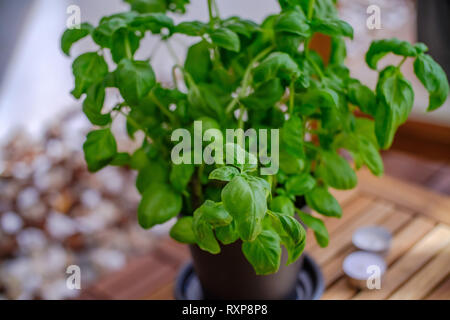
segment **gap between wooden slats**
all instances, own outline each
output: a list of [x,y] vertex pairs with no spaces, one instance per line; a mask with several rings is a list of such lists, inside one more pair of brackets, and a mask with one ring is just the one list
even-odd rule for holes
[[450,276],[448,276],[445,280],[436,287],[426,298],[428,300],[450,300]]
[[445,249],[436,256],[426,265],[392,295],[388,298],[392,300],[407,300],[422,299],[438,284],[450,274],[450,243]]

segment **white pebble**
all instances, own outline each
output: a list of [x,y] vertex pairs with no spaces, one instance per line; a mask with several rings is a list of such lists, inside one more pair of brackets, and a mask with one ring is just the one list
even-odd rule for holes
[[63,214],[55,212],[51,212],[48,217],[46,221],[46,227],[51,236],[56,239],[62,240],[76,233],[77,231],[77,227],[76,222],[72,219]]
[[40,197],[38,190],[32,187],[28,187],[20,192],[17,198],[17,205],[20,210],[26,210],[37,204],[39,201],[39,195]]
[[3,214],[0,221],[1,226],[3,231],[8,234],[15,234],[20,231],[23,226],[23,221],[21,217],[15,213],[13,212],[8,212],[4,214]]

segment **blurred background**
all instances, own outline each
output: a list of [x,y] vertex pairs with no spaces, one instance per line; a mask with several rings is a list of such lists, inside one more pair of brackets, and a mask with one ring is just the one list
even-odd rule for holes
[[[59,299],[76,297],[77,291],[67,290],[65,268],[72,263],[83,268],[82,286],[89,285],[110,272],[124,268],[131,258],[148,252],[160,237],[166,234],[168,225],[152,231],[144,231],[137,226],[135,214],[139,198],[134,186],[134,174],[124,169],[108,168],[95,175],[87,173],[81,149],[85,135],[91,126],[81,113],[81,106],[69,93],[73,87],[71,68],[72,60],[63,55],[58,41],[66,27],[67,8],[74,4],[81,8],[81,19],[96,25],[101,17],[129,9],[119,0],[0,0],[0,265],[0,299]],[[450,0],[340,0],[338,5],[342,18],[350,23],[355,31],[355,40],[348,43],[348,65],[353,75],[373,87],[376,81],[376,74],[365,65],[364,55],[372,39],[396,37],[413,42],[422,41],[428,44],[431,53],[449,75],[450,59],[449,24]],[[427,115],[428,94],[413,75],[412,61],[403,66],[407,77],[412,80],[416,93],[412,120],[400,130],[393,152],[385,154],[387,173],[448,195],[450,191],[450,171],[448,167],[450,148],[450,100],[438,111]],[[239,15],[260,22],[265,16],[279,9],[275,0],[218,0],[222,16]],[[173,62],[165,48],[161,46],[152,63],[159,79],[169,81]],[[184,19],[207,19],[206,0],[192,0]],[[368,5],[378,5],[381,10],[381,30],[369,30],[366,26]],[[172,44],[180,60],[192,40],[177,35]],[[95,47],[90,39],[84,39],[73,47],[72,57]],[[137,57],[147,57],[156,43],[150,36],[138,52]],[[127,143],[119,124],[116,129],[119,143]],[[107,103],[113,105],[116,94],[112,92]],[[387,63],[398,58],[388,57],[383,63]],[[326,49],[327,43],[317,43]]]

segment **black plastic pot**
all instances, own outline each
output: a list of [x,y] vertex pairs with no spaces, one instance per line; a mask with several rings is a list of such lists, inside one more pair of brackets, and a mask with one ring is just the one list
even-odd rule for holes
[[[319,267],[308,254],[304,253],[302,267],[298,271],[296,279],[296,288],[295,296],[290,296],[286,299],[307,300],[316,300],[320,299],[324,291],[325,285],[323,277]],[[181,269],[176,281],[174,294],[177,300],[204,300],[208,298],[204,296],[203,290],[199,280],[194,270],[192,263],[188,263]]]
[[195,246],[190,246],[195,273],[200,281],[203,293],[203,298],[207,300],[230,299],[267,300],[296,299],[296,289],[297,277],[303,261],[303,257],[291,265],[286,266],[287,256],[287,252],[283,249],[281,264],[279,271],[274,274],[263,276],[256,275],[254,269],[246,259],[241,249],[242,242],[238,241],[230,245],[222,246],[220,255],[213,255],[208,253]]
[[[200,249],[197,245],[190,245],[192,263],[185,266],[181,271],[177,280],[175,291],[176,298],[182,300],[194,300],[198,299],[211,300],[284,300],[307,299],[319,299],[324,289],[324,281],[319,268],[311,258],[304,254],[295,262],[287,266],[286,264],[288,257],[287,251],[282,246],[282,254],[280,267],[277,273],[263,276],[256,275],[254,269],[246,259],[242,251],[242,243],[240,240],[230,245],[221,245],[221,253],[214,255]],[[305,211],[309,210],[303,197],[298,197],[295,206]]]

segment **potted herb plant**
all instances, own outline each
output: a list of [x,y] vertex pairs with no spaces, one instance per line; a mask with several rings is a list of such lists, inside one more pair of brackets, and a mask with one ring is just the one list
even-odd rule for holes
[[[305,226],[312,228],[319,246],[328,246],[328,233],[322,220],[303,210],[305,204],[321,215],[339,218],[343,210],[328,189],[352,189],[358,184],[355,170],[364,165],[376,176],[383,175],[383,164],[378,150],[389,148],[398,127],[406,121],[414,104],[414,93],[411,84],[403,75],[400,68],[407,58],[414,59],[414,72],[430,94],[428,111],[438,109],[447,99],[449,87],[444,70],[426,53],[427,47],[421,43],[413,44],[395,39],[374,41],[368,50],[366,60],[369,67],[380,72],[375,91],[351,77],[344,63],[346,52],[345,39],[353,37],[353,27],[338,18],[334,0],[279,0],[280,12],[268,17],[260,24],[238,17],[220,17],[216,0],[207,0],[210,21],[186,21],[176,24],[170,16],[184,13],[190,0],[126,0],[131,6],[131,11],[104,17],[96,27],[83,23],[80,28],[67,30],[62,37],[62,49],[68,56],[73,43],[90,35],[99,50],[79,55],[72,64],[75,78],[74,98],[83,99],[83,111],[96,129],[88,134],[84,149],[88,170],[95,172],[109,165],[130,167],[138,171],[136,186],[142,196],[137,218],[144,229],[180,217],[169,233],[177,241],[191,245],[195,268],[207,296],[218,298],[287,298],[292,291],[305,243]],[[169,46],[173,36],[179,34],[195,38],[197,42],[188,49],[184,65],[173,63],[173,86],[165,86],[155,78],[151,59],[143,61],[134,59],[141,41],[147,33],[159,36],[162,43]],[[128,136],[134,140],[138,131],[145,135],[141,147],[131,154],[120,152],[110,128],[117,116],[126,116]],[[332,38],[332,49],[329,61],[325,61],[308,45],[316,32]],[[279,130],[279,136],[269,134],[268,142],[255,153],[249,150],[250,140],[246,134],[250,130]],[[222,162],[217,149],[211,155],[215,162],[195,161],[210,144],[232,150],[232,159]],[[115,106],[104,107],[105,88],[117,88],[123,100]],[[241,129],[235,140],[225,142],[207,135],[228,129]],[[180,141],[193,135],[202,151],[182,147],[183,152],[175,152]],[[378,69],[378,62],[389,53],[402,57],[401,63]],[[340,154],[340,150],[347,150],[353,159],[354,169]],[[280,169],[268,174],[260,173],[271,166]],[[355,110],[363,113],[368,117],[356,117]]]

